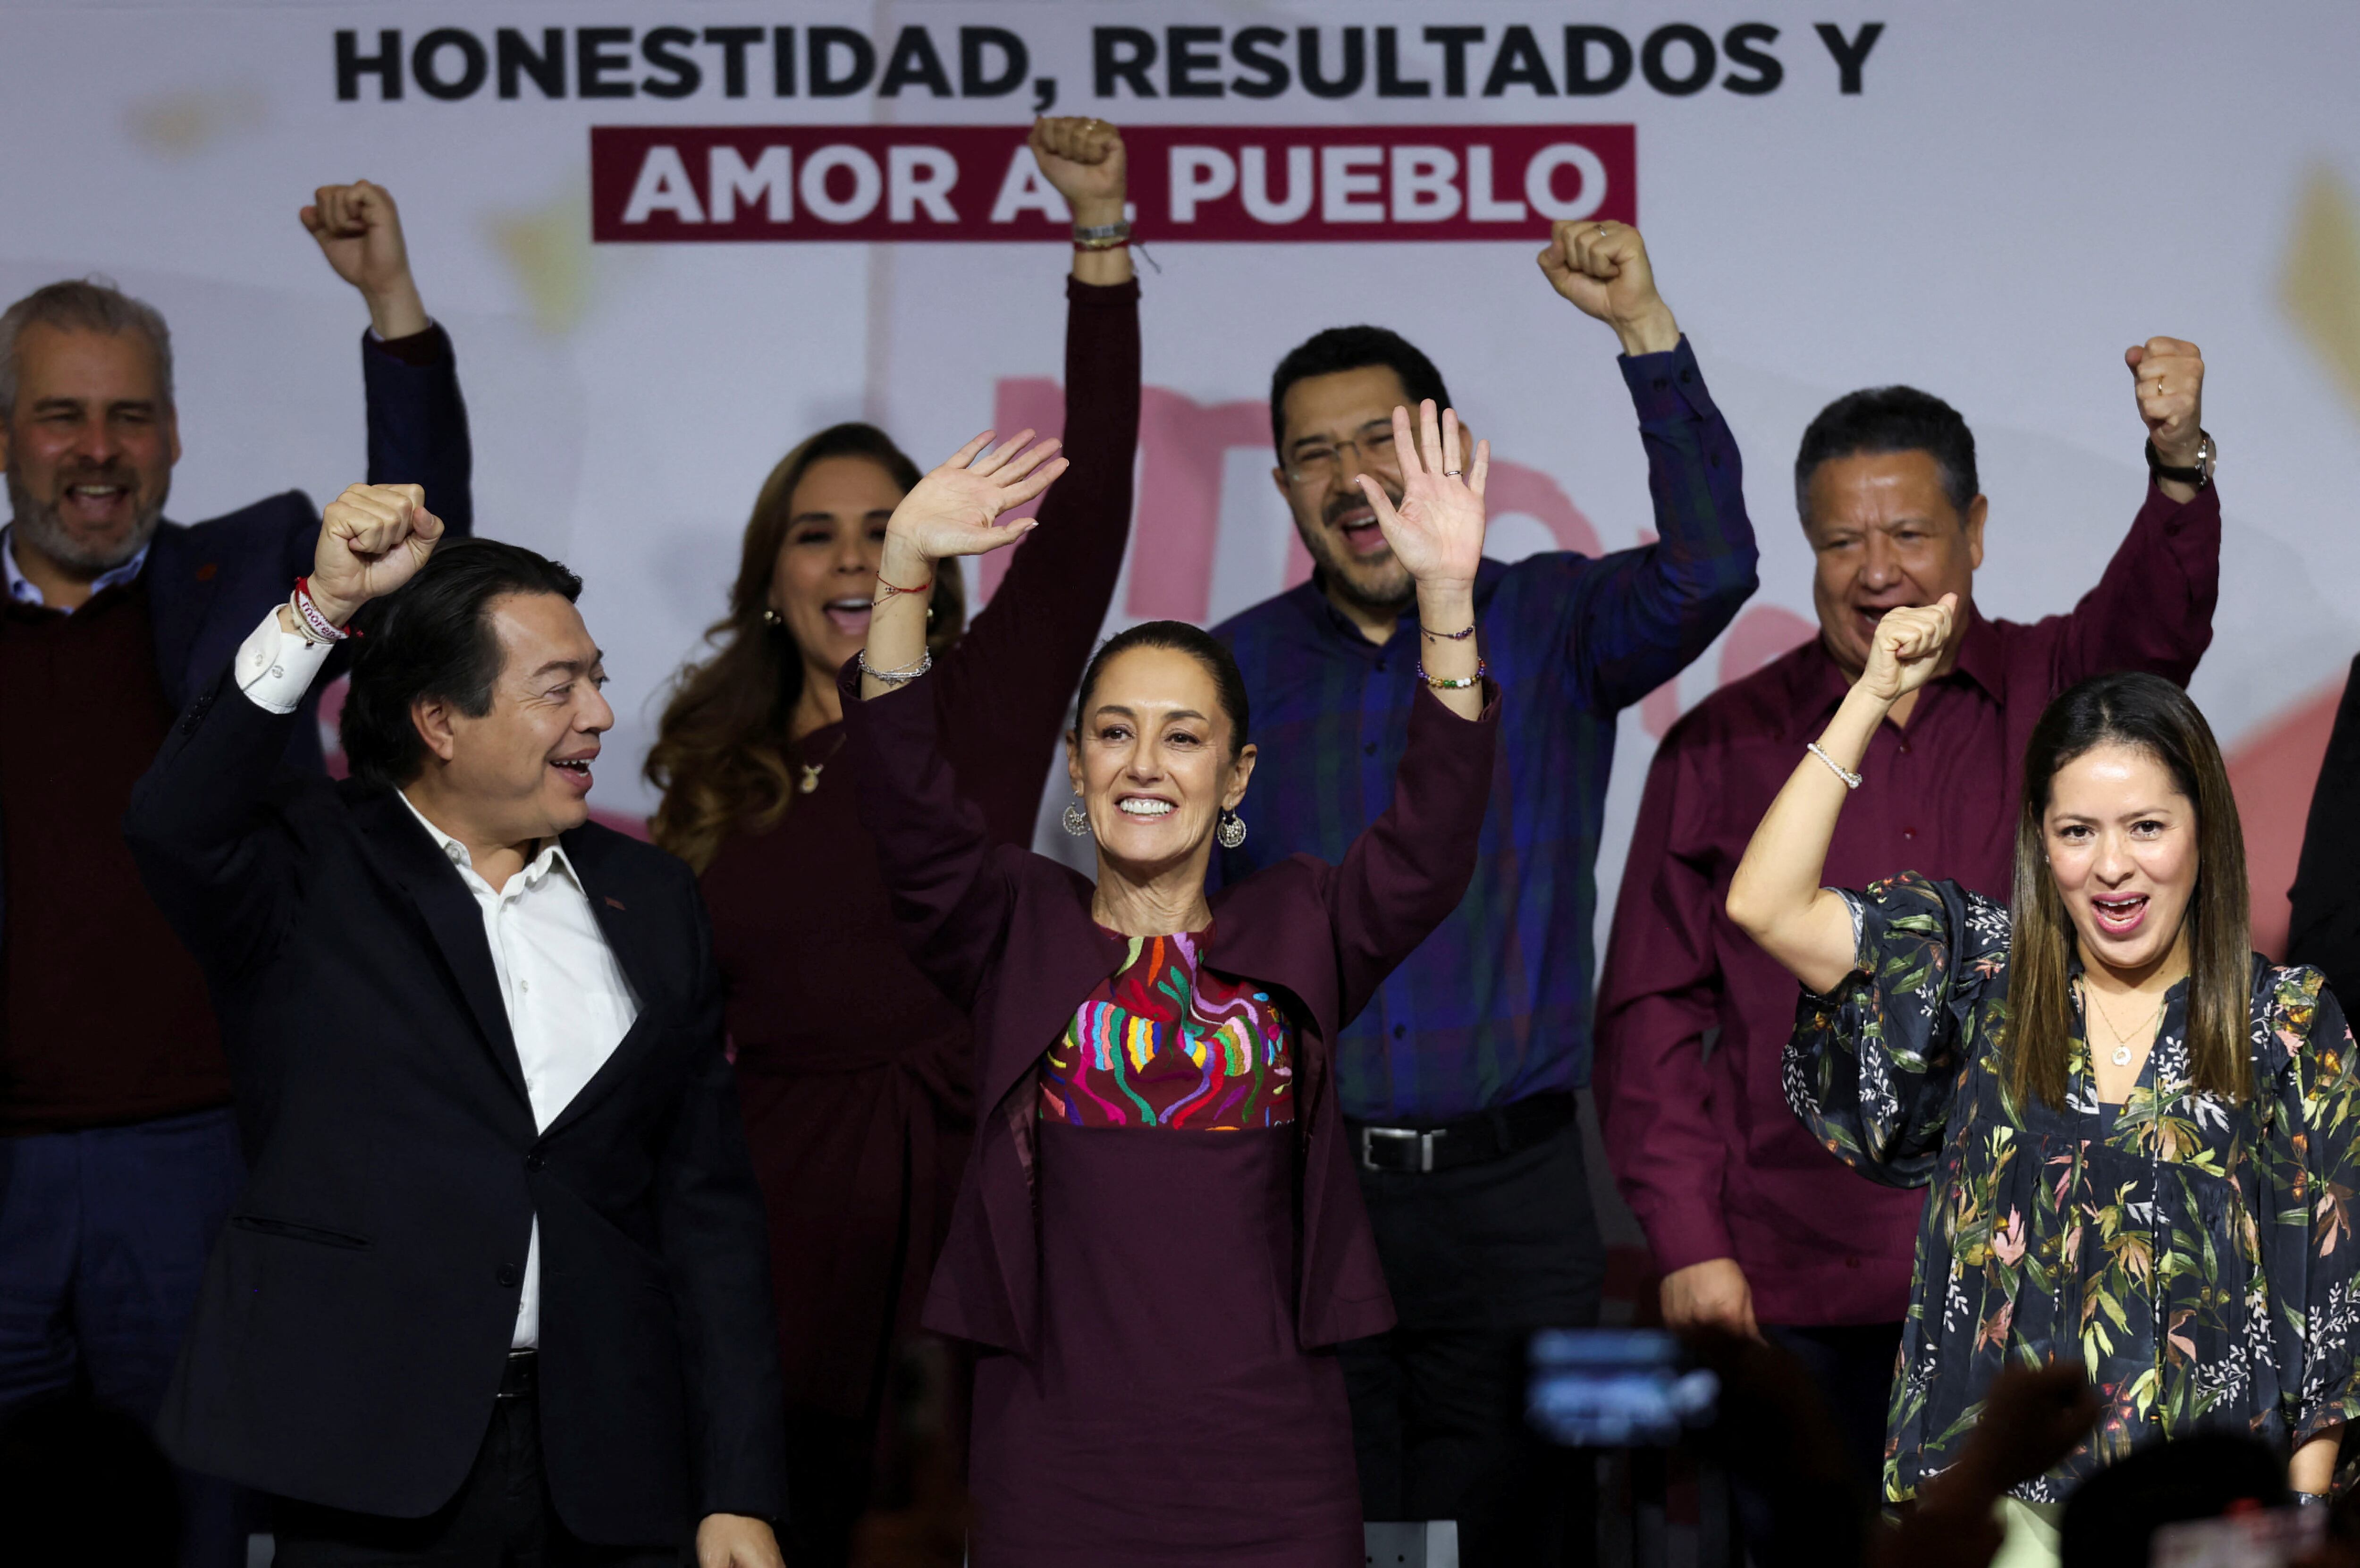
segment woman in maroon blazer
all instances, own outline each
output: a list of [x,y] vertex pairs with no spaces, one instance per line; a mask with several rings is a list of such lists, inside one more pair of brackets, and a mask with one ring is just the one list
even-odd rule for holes
[[[967,1017],[913,966],[895,935],[887,886],[856,807],[863,780],[845,746],[834,674],[859,648],[875,595],[884,520],[921,474],[876,427],[847,423],[806,440],[775,467],[752,511],[727,619],[715,629],[715,656],[682,675],[647,766],[663,794],[653,837],[699,872],[727,992],[727,1018],[749,1143],[765,1199],[787,1409],[789,1514],[781,1541],[793,1568],[842,1568],[856,1519],[893,1478],[871,1455],[915,1445],[891,1395],[897,1354],[918,1333],[918,1315],[973,1135],[972,1046]],[[1076,466],[1042,511],[1042,533],[1017,554],[989,604],[967,626],[956,570],[943,574],[929,595],[944,744],[995,839],[1030,842],[1071,686],[1088,656],[1118,581],[1130,522],[1140,399],[1139,294],[1125,248],[1076,250],[1067,293],[1065,441]],[[1124,148],[1115,128],[1095,120],[1040,120],[1032,139],[1042,170],[1087,228],[1120,220],[1125,202]]]
[[[990,836],[939,748],[920,593],[888,596],[840,688],[870,828],[912,951],[943,992],[970,1010],[978,1046],[979,1133],[924,1312],[926,1326],[980,1344],[971,1449],[976,1566],[1225,1563],[1354,1568],[1364,1559],[1349,1418],[1334,1343],[1387,1329],[1393,1318],[1347,1150],[1329,1068],[1335,1033],[1461,897],[1474,863],[1497,734],[1475,641],[1471,588],[1482,545],[1484,449],[1461,480],[1457,421],[1426,403],[1415,452],[1405,410],[1394,414],[1405,491],[1398,508],[1364,478],[1384,537],[1415,579],[1426,693],[1415,707],[1393,805],[1335,867],[1299,855],[1207,899],[1205,872],[1215,837],[1234,844],[1255,759],[1241,679],[1225,649],[1193,626],[1153,621],[1110,640],[1085,672],[1069,752],[1069,829],[1096,839],[1097,881]],[[994,549],[1027,526],[993,523],[1063,470],[1047,444],[1017,456],[1030,432],[979,459],[984,436],[912,488],[889,523],[880,579],[920,590],[951,557]]]

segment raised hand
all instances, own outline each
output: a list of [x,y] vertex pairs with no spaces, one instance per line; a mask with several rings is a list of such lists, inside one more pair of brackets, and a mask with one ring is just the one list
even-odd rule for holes
[[302,207],[298,217],[338,275],[362,293],[371,312],[373,324],[382,338],[408,336],[425,330],[430,323],[412,280],[399,214],[390,193],[372,182],[364,181],[317,188],[313,203]]
[[1584,313],[1612,326],[1626,354],[1666,352],[1678,345],[1677,323],[1657,291],[1645,245],[1637,230],[1621,223],[1598,220],[1559,220],[1554,225],[1551,243],[1537,255],[1538,265],[1557,292]]
[[2205,366],[2196,344],[2160,335],[2126,350],[2125,359],[2134,374],[2137,408],[2158,456],[2166,466],[2194,466],[2202,436],[2201,397]]
[[917,484],[897,506],[887,526],[887,554],[904,548],[930,561],[988,553],[1012,542],[1038,524],[1031,518],[1002,526],[995,520],[1042,493],[1069,465],[1058,453],[1060,443],[1053,437],[1023,449],[1035,433],[1028,428],[987,452],[996,432],[984,431]]
[[1037,118],[1027,139],[1043,176],[1074,210],[1076,224],[1096,225],[1120,221],[1127,191],[1125,148],[1118,128],[1103,121],[1086,117]]
[[353,485],[326,508],[308,587],[312,600],[332,623],[342,626],[368,600],[391,593],[408,581],[427,560],[443,532],[443,522],[427,510],[420,485]]
[[1957,610],[1957,596],[1946,593],[1934,606],[1896,608],[1879,620],[1858,686],[1888,704],[1924,685],[1937,671],[1950,641]]
[[1408,410],[1397,406],[1393,414],[1394,444],[1403,482],[1403,499],[1397,510],[1382,485],[1366,473],[1356,477],[1393,554],[1421,588],[1470,587],[1480,565],[1484,533],[1483,492],[1489,466],[1488,441],[1477,444],[1471,466],[1462,474],[1460,427],[1455,411],[1443,411],[1437,422],[1435,401],[1426,399],[1419,407],[1419,441],[1413,444]]

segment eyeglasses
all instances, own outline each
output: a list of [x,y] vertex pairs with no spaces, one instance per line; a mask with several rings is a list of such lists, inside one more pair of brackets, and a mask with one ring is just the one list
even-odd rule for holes
[[1301,488],[1332,482],[1341,471],[1342,452],[1351,448],[1364,467],[1395,472],[1399,471],[1392,422],[1389,418],[1363,425],[1354,438],[1330,442],[1318,442],[1296,447],[1286,468],[1289,482]]

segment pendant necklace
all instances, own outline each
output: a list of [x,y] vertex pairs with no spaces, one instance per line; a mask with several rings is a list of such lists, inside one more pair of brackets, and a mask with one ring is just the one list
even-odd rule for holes
[[[2130,1065],[2133,1054],[2130,1037],[2118,1028],[2109,1012],[2098,1003],[2094,991],[2085,984],[2082,989],[2085,1005],[2095,1008],[2111,1033],[2114,1035],[2117,1044],[2110,1058],[2113,1064],[2119,1067]],[[2164,1003],[2159,1000],[2139,1034],[2147,1034],[2158,1020]]]
[[819,762],[814,763],[799,763],[801,777],[797,785],[799,794],[809,795],[814,793],[818,785],[822,771],[841,749],[848,737],[848,733],[839,735],[836,743]]

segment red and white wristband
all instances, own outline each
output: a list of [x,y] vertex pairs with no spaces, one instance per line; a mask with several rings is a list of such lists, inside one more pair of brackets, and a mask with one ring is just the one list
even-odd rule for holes
[[298,628],[308,641],[317,643],[341,642],[359,634],[356,630],[338,628],[331,622],[318,608],[309,592],[307,576],[297,578],[289,605],[297,620]]

